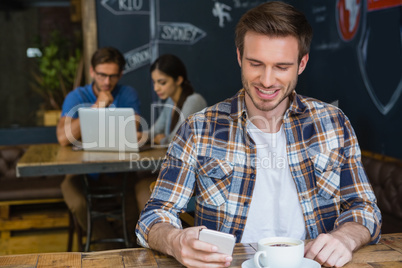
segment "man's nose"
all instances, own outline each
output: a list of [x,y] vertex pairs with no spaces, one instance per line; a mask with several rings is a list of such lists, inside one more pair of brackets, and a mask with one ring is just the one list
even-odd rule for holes
[[110,76],[106,76],[104,80],[105,83],[110,84],[111,80],[111,77]]
[[262,73],[260,77],[260,81],[263,86],[267,88],[274,84],[275,82],[275,75],[272,69],[267,67],[262,70]]

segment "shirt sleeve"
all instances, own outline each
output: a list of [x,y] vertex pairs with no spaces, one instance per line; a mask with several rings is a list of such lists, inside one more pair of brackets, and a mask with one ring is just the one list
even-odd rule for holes
[[81,102],[83,101],[80,99],[79,94],[76,90],[72,90],[74,91],[69,92],[66,97],[63,103],[62,108],[62,112],[61,117],[62,117],[66,116],[74,118],[78,118],[78,108],[82,107],[86,107],[91,104],[87,104]]
[[136,227],[136,233],[139,243],[145,247],[149,247],[148,242],[148,238],[149,232],[153,225],[160,223],[168,223],[177,228],[182,228],[181,222],[179,218],[180,213],[184,212],[187,206],[189,200],[193,194],[195,185],[196,175],[193,153],[193,137],[188,123],[184,123],[170,145],[159,175],[158,179],[149,201],[142,212]]
[[183,104],[183,106],[180,115],[180,119],[173,130],[161,141],[161,144],[167,144],[171,142],[179,128],[182,122],[189,116],[207,107],[207,104],[205,100],[201,95],[197,94],[193,94],[188,97]]
[[150,132],[152,133],[152,137],[156,136],[155,135],[164,133],[164,131],[168,122],[171,109],[170,105],[169,103],[164,105],[162,111],[155,122],[152,126]]
[[341,183],[340,187],[341,193],[341,214],[335,222],[335,228],[347,222],[356,222],[361,224],[367,228],[371,235],[371,243],[373,244],[378,242],[380,238],[381,228],[381,213],[377,205],[375,194],[364,170],[361,160],[361,154],[357,139],[353,129],[349,121],[345,115],[344,130],[344,155],[346,158],[342,166],[340,175],[341,179]]

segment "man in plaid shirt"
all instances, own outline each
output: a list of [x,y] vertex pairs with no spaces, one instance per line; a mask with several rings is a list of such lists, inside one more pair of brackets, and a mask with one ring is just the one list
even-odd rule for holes
[[[357,139],[348,119],[338,108],[317,100],[299,95],[295,91],[298,77],[306,67],[309,57],[309,49],[312,37],[312,30],[304,15],[289,5],[282,2],[267,2],[247,12],[241,19],[236,28],[236,41],[238,61],[242,71],[243,88],[235,96],[189,117],[181,127],[170,145],[153,193],[138,222],[136,232],[140,244],[173,256],[184,265],[190,267],[228,267],[233,257],[217,253],[217,247],[198,240],[199,226],[234,234],[239,242],[257,242],[260,238],[272,236],[286,236],[301,239],[314,239],[305,246],[305,257],[315,260],[325,266],[341,267],[352,259],[352,252],[367,243],[376,243],[380,237],[381,217],[372,188],[368,181],[360,159],[360,150]],[[186,209],[189,199],[194,195],[196,199],[195,227],[183,229],[178,215]]]

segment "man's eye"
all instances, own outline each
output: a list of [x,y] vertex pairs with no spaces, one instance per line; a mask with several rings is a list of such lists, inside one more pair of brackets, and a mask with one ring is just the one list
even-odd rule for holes
[[254,62],[250,62],[250,65],[254,67],[260,66],[262,64]]
[[99,74],[101,78],[106,78],[108,75],[101,73]]
[[278,69],[284,71],[285,71],[289,68],[287,67],[277,66]]

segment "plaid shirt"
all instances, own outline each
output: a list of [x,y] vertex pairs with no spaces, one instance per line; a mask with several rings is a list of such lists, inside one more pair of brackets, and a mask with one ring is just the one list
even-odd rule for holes
[[[156,184],[150,200],[142,212],[136,231],[139,242],[146,247],[149,230],[155,223],[166,222],[178,228],[182,227],[178,215],[186,209],[188,201],[194,194],[196,199],[195,225],[204,225],[211,229],[233,234],[240,242],[246,223],[256,178],[256,146],[247,133],[247,113],[244,100],[244,88],[232,98],[205,109],[189,117],[179,130],[170,145]],[[360,159],[361,155],[356,136],[347,117],[336,107],[314,99],[294,94],[289,108],[284,115],[283,124],[287,139],[287,152],[290,171],[296,185],[298,196],[303,213],[308,238],[314,239],[321,233],[326,233],[346,222],[357,222],[367,227],[371,234],[372,243],[377,243],[380,237],[381,215],[371,186],[368,181]]]

